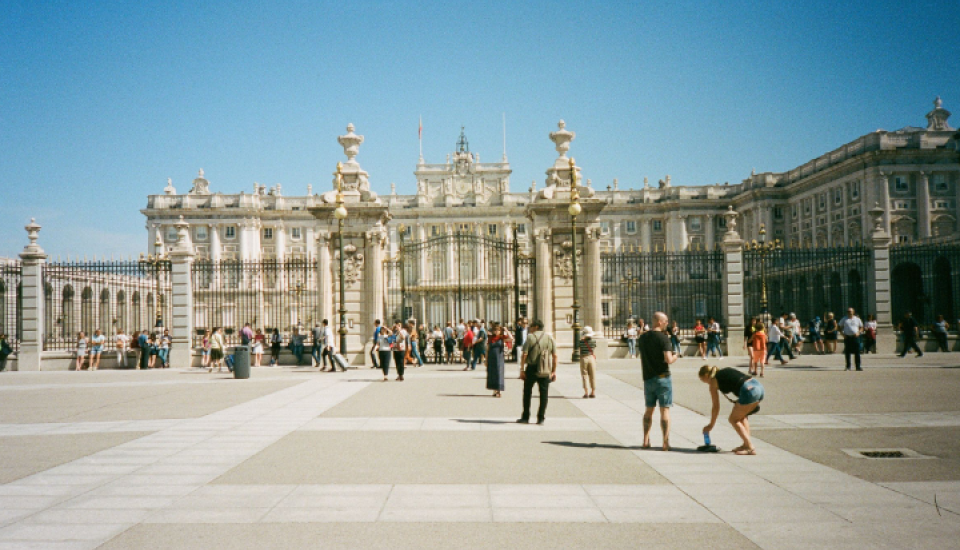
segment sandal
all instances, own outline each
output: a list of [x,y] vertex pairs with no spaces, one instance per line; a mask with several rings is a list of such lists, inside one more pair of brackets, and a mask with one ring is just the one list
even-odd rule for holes
[[756,449],[754,448],[741,448],[743,449],[736,450],[735,449],[734,454],[743,456],[750,455],[756,455]]

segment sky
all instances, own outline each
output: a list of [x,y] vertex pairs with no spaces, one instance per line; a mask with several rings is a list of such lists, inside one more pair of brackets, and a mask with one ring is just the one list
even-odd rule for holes
[[[674,185],[735,184],[756,171],[786,171],[871,131],[927,125],[924,117],[939,94],[948,110],[960,113],[960,2],[701,2],[504,2],[146,1],[128,2],[4,0],[0,10],[0,256],[15,256],[27,242],[23,227],[33,217],[43,226],[39,242],[52,257],[136,255],[147,247],[144,209],[148,194],[161,194],[168,177],[182,194],[202,167],[214,193],[252,192],[253,184],[282,185],[284,195],[304,195],[309,183],[317,193],[329,189],[336,163],[345,157],[336,139],[350,122],[365,139],[357,159],[369,174],[373,190],[385,195],[395,182],[399,193],[415,193],[418,119],[423,121],[423,152],[426,162],[443,162],[454,147],[462,125],[481,162],[501,159],[505,116],[512,191],[526,190],[534,179],[541,185],[557,154],[548,136],[562,118],[576,135],[570,153],[596,188],[604,188],[618,177],[621,188],[637,188],[670,174]],[[960,127],[960,114],[949,122]]]

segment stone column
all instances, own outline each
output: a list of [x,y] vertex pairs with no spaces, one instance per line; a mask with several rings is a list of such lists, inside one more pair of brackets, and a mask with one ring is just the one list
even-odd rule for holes
[[328,235],[324,234],[320,234],[317,239],[317,245],[319,258],[318,265],[317,281],[319,309],[317,316],[320,320],[325,319],[331,320],[333,311],[333,291],[331,269],[331,259]]
[[445,260],[447,262],[446,267],[447,282],[456,283],[458,275],[457,271],[458,267],[456,262],[460,261],[456,254],[456,236],[453,230],[452,224],[447,224],[446,231],[448,238],[447,254]]
[[724,215],[727,221],[727,230],[721,243],[724,258],[723,281],[723,309],[726,319],[726,331],[727,355],[732,356],[741,356],[745,354],[743,347],[743,333],[745,322],[744,280],[743,263],[743,241],[736,229],[736,213],[731,205]]
[[642,251],[645,252],[652,252],[652,221],[648,218],[641,219],[640,235]]
[[535,233],[536,245],[536,296],[535,300],[536,308],[536,315],[544,324],[544,330],[554,335],[552,281],[552,267],[551,246],[552,236],[549,229],[540,229]]
[[245,220],[238,224],[239,234],[239,260],[246,261],[252,258],[251,257],[248,250],[250,245],[248,231],[248,225]]
[[194,330],[194,318],[193,295],[191,270],[195,255],[189,233],[189,224],[181,217],[178,225],[178,241],[169,254],[171,261],[172,316],[171,327],[172,346],[170,352],[170,362],[178,367],[192,367],[192,337]]
[[285,258],[286,236],[285,226],[281,220],[275,228],[276,256],[278,262],[283,262]]
[[873,269],[870,273],[868,282],[869,306],[875,316],[878,326],[877,353],[894,353],[897,346],[897,339],[893,329],[890,275],[891,270],[890,261],[890,254],[891,236],[883,230],[885,210],[877,204],[869,211],[873,224],[873,229],[870,240],[872,251]]
[[583,326],[590,326],[594,331],[594,337],[598,344],[595,350],[598,359],[608,359],[608,349],[603,334],[602,311],[602,269],[600,251],[600,230],[596,227],[585,229],[584,242],[583,281],[582,291],[584,307]]
[[918,183],[917,203],[918,221],[918,237],[925,240],[931,238],[931,207],[929,183],[929,172],[921,171]]
[[375,320],[380,319],[382,323],[387,324],[384,318],[384,305],[385,301],[383,280],[384,276],[383,269],[385,234],[380,229],[366,233],[366,259],[364,264],[363,300],[366,315],[363,320],[364,326],[358,331],[363,342],[363,357],[358,361],[367,366],[370,359],[370,353],[373,343],[373,328]]
[[704,250],[710,250],[714,248],[715,244],[715,222],[713,214],[706,214],[704,217],[704,228],[705,232],[704,245]]
[[45,324],[43,271],[47,255],[37,243],[38,235],[41,227],[32,220],[25,228],[30,242],[20,255],[21,261],[21,279],[22,289],[21,312],[22,331],[19,351],[17,355],[16,371],[41,371],[41,359],[44,339],[43,328]]
[[222,249],[219,230],[219,225],[215,224],[208,224],[208,228],[210,240],[210,258],[214,261],[218,261],[221,259]]
[[880,171],[880,177],[878,183],[880,187],[880,205],[883,209],[884,213],[884,223],[883,225],[884,231],[887,235],[891,235],[891,223],[889,214],[891,209],[890,200],[890,186],[892,175],[892,173]]

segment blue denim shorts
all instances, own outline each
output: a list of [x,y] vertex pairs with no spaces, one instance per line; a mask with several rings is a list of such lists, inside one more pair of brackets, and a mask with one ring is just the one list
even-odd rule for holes
[[748,405],[762,401],[764,394],[764,389],[760,382],[755,379],[752,379],[745,382],[740,388],[738,403],[742,405]]
[[645,404],[647,408],[653,408],[658,406],[662,408],[668,408],[672,406],[672,380],[669,376],[664,378],[655,378],[644,380],[644,388]]

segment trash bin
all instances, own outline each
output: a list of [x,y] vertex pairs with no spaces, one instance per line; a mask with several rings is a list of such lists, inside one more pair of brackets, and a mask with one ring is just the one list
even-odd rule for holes
[[234,366],[233,371],[235,379],[248,379],[250,376],[250,346],[239,345],[234,349]]

